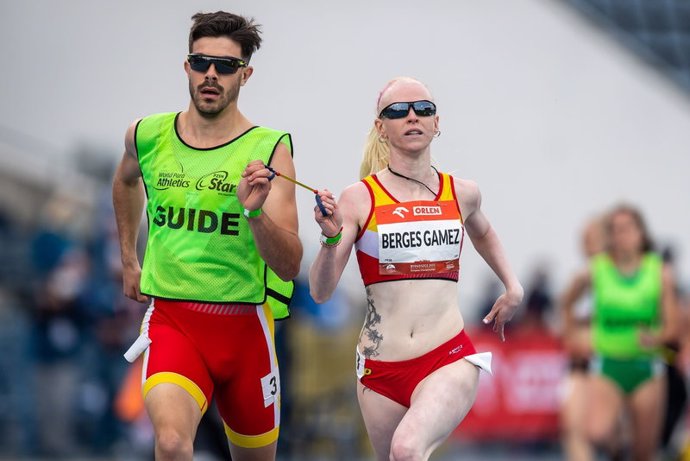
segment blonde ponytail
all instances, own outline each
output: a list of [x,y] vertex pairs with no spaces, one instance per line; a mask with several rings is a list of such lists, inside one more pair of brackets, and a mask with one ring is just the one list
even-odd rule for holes
[[389,147],[387,141],[382,143],[379,139],[379,134],[375,126],[372,126],[365,145],[363,157],[360,168],[360,179],[382,170],[388,165],[390,157]]

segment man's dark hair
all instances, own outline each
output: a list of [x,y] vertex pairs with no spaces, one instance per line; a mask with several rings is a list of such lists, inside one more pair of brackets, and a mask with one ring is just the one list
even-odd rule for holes
[[249,62],[253,53],[260,48],[261,42],[261,26],[255,23],[253,18],[248,18],[222,11],[218,11],[214,13],[197,13],[192,16],[193,24],[190,31],[189,38],[189,51],[191,54],[194,41],[204,37],[227,37],[239,44],[242,50],[242,58]]

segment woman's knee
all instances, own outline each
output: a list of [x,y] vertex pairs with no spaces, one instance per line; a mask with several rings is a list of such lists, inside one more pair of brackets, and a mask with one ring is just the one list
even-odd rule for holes
[[391,442],[390,457],[390,461],[420,461],[424,460],[424,450],[418,440],[416,440],[413,434],[405,434],[396,432]]
[[615,429],[609,425],[596,421],[592,421],[588,426],[586,432],[587,438],[591,444],[599,448],[606,449],[611,445]]

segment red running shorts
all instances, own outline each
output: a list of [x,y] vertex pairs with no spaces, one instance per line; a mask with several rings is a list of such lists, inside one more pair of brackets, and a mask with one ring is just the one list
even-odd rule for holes
[[185,302],[155,299],[146,314],[142,327],[142,334],[147,335],[151,342],[145,354],[143,373],[143,397],[159,383],[173,383],[183,388],[196,400],[202,413],[206,411],[213,395],[223,421],[228,438],[234,445],[247,448],[258,448],[277,441],[279,431],[280,405],[280,382],[274,344],[274,321],[268,305],[238,305]]
[[366,387],[406,407],[410,408],[410,401],[413,391],[422,380],[441,367],[465,358],[479,367],[490,372],[490,357],[487,365],[484,354],[477,354],[478,360],[473,360],[470,356],[476,355],[476,351],[469,337],[462,329],[458,335],[424,355],[408,360],[391,362],[367,359],[357,350],[357,375],[361,383]]

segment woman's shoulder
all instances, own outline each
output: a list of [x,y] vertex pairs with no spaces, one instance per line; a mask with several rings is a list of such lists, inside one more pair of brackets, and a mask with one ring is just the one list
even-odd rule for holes
[[479,187],[475,180],[450,176],[458,199],[466,206],[479,207],[481,200],[481,195]]
[[467,193],[476,192],[480,191],[477,182],[471,179],[457,177],[455,176],[449,175],[454,184],[456,191],[463,191]]
[[343,190],[338,201],[338,205],[344,212],[353,216],[361,225],[361,221],[368,215],[371,207],[371,196],[369,195],[369,191],[362,181],[358,181],[355,183],[351,184],[344,189]]
[[364,182],[360,180],[345,187],[342,192],[342,196],[344,197],[346,196],[361,197],[365,195],[368,196],[368,189]]
[[371,204],[371,198],[370,193],[366,185],[361,181],[351,184],[344,189],[341,194],[340,200],[338,201],[340,205],[358,211],[358,214],[367,213]]

